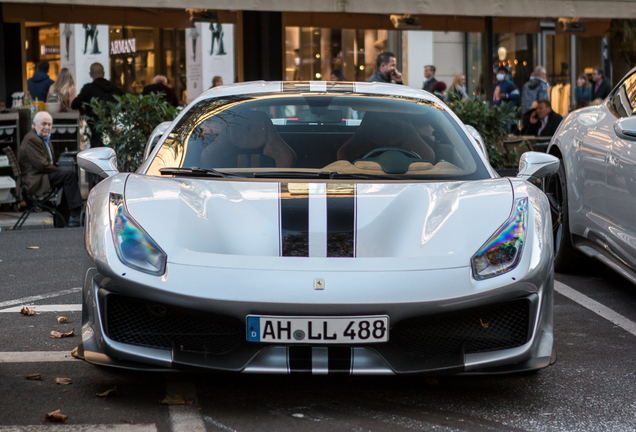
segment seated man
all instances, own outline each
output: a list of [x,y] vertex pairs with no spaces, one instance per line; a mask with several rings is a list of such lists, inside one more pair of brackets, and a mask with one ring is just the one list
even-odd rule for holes
[[60,170],[53,162],[53,155],[49,143],[52,125],[52,118],[45,110],[36,114],[33,120],[33,128],[26,135],[19,149],[18,161],[21,172],[21,180],[28,194],[35,195],[41,195],[45,193],[52,187],[62,187],[64,197],[70,211],[70,217],[67,224],[68,227],[80,227],[80,214],[82,203],[77,177],[74,171]]
[[529,135],[547,137],[553,136],[557,129],[563,118],[559,113],[552,111],[550,102],[547,100],[539,100],[536,109],[529,119],[529,123],[522,130],[522,135]]

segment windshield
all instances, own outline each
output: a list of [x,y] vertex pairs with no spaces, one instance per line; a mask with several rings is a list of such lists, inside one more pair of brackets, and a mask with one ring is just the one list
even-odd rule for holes
[[201,101],[190,109],[168,135],[148,169],[150,175],[175,174],[200,175],[204,172],[244,177],[299,177],[362,178],[481,179],[491,177],[472,144],[456,122],[441,105],[430,101],[398,97],[360,95],[276,94],[227,97]]

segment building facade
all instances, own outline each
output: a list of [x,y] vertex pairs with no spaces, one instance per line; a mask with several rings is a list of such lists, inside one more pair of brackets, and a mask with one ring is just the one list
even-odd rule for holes
[[[79,86],[88,81],[89,63],[99,58],[107,70],[107,77],[126,93],[139,93],[158,74],[167,76],[180,99],[187,102],[209,87],[212,76],[221,75],[225,83],[254,80],[329,80],[333,70],[341,70],[346,80],[364,81],[374,72],[377,53],[384,51],[394,52],[407,85],[422,89],[424,65],[433,64],[437,67],[436,78],[450,85],[456,74],[465,74],[469,93],[491,98],[494,69],[501,65],[507,67],[514,82],[521,88],[536,65],[545,65],[552,88],[560,90],[559,100],[566,100],[579,72],[591,73],[593,67],[601,66],[611,75],[609,32],[611,18],[636,17],[636,5],[632,2],[605,0],[596,1],[526,0],[420,2],[407,0],[390,4],[349,0],[335,2],[274,0],[266,3],[237,0],[232,2],[216,1],[212,10],[209,2],[188,1],[188,9],[167,9],[152,0],[134,0],[134,7],[110,0],[105,0],[98,6],[80,4],[21,2],[1,4],[0,56],[5,66],[0,73],[0,102],[10,105],[12,92],[26,90],[26,82],[42,59],[50,61],[53,80],[61,67],[69,67]],[[556,109],[569,109],[571,97]],[[71,62],[68,45],[72,42],[75,58]]]

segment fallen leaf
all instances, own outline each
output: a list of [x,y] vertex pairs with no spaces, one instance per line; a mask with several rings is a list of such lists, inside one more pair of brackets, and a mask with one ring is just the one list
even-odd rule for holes
[[194,401],[190,399],[184,398],[184,397],[180,395],[176,395],[173,397],[167,395],[161,403],[165,405],[192,405]]
[[84,359],[84,357],[83,355],[79,353],[79,347],[80,346],[76,347],[71,351],[71,355],[76,358],[80,359]]
[[134,425],[136,423],[132,420],[128,420],[122,419],[121,421],[128,424]]
[[31,316],[35,314],[35,311],[30,309],[26,307],[23,307],[20,312],[22,314],[27,316]]
[[96,394],[96,396],[100,397],[104,397],[104,398],[108,397],[111,393],[117,393],[117,386],[115,386],[109,389],[104,392]]
[[434,386],[439,384],[438,380],[432,377],[426,377],[425,380],[429,385],[433,385]]
[[53,422],[63,422],[67,420],[68,416],[61,414],[61,412],[59,409],[57,410],[49,413],[44,416],[44,420],[46,421]]
[[26,376],[25,378],[29,380],[40,380],[44,378],[44,375],[40,373],[34,373]]
[[68,318],[63,316],[57,318],[57,322],[61,324],[61,323],[65,323],[69,322]]
[[56,384],[63,385],[67,385],[72,384],[72,379],[70,378],[59,378],[59,377],[55,379]]
[[39,249],[39,247],[37,246],[31,246],[27,247],[27,249]]
[[74,329],[69,332],[64,333],[57,331],[51,331],[51,338],[61,338],[74,336]]

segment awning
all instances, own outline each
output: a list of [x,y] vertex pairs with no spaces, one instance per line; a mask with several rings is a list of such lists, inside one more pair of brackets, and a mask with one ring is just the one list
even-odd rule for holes
[[[186,0],[179,3],[179,7],[235,11],[242,10],[331,13],[366,14],[407,14],[481,17],[486,16],[500,17],[541,18],[590,18],[599,19],[622,18],[636,18],[636,3],[632,0],[426,0],[398,0],[390,1],[368,0],[270,0],[266,1],[252,0]],[[45,4],[61,4],[79,6],[131,7],[131,2],[126,0],[47,0]],[[164,0],[133,0],[134,8],[156,8],[165,9],[169,6],[174,7],[175,3]],[[25,4],[43,3],[41,0],[25,0],[18,2]]]

